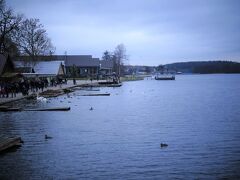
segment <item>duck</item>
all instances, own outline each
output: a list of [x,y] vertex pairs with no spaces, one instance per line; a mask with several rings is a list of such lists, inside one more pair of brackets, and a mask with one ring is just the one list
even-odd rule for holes
[[167,147],[169,145],[165,143],[161,143],[160,145],[162,149],[162,147]]
[[45,139],[52,139],[52,137],[47,135],[46,133],[45,135]]
[[88,110],[92,111],[93,109],[93,107],[92,107]]

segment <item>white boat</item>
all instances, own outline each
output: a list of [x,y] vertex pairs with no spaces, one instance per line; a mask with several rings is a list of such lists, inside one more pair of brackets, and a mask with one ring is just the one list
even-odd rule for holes
[[155,75],[155,80],[175,80],[175,75],[173,74],[167,74],[161,73],[163,74],[160,73]]

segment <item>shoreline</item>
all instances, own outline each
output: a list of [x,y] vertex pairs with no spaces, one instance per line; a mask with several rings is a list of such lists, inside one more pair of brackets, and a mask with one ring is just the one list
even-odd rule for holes
[[[67,80],[69,81],[68,84],[57,85],[56,87],[49,87],[45,89],[41,93],[40,89],[38,92],[29,92],[29,95],[26,95],[24,96],[20,93],[17,94],[16,97],[0,98],[0,106],[6,105],[6,104],[18,101],[29,98],[30,100],[34,95],[38,94],[41,96],[48,98],[53,97],[57,97],[61,95],[69,93],[74,91],[74,88],[79,87],[117,87],[121,86],[121,83],[117,85],[103,85],[98,83],[101,82],[106,82],[106,80],[92,80],[94,81],[86,80],[77,80],[75,86],[71,80]],[[150,76],[143,75],[141,76],[133,76],[121,77],[121,82],[134,81],[144,80],[145,77],[149,77]],[[11,96],[10,93],[9,96]]]
[[[76,87],[92,87],[99,86],[98,82],[105,82],[105,80],[103,81],[97,81],[95,80],[91,82],[90,80],[78,80],[76,84],[71,83],[67,84],[58,85],[55,87],[49,87],[45,89],[41,93],[40,89],[38,92],[30,92],[29,95],[24,96],[20,93],[17,94],[16,97],[0,98],[0,106],[17,101],[19,101],[25,99],[30,98],[35,94],[43,94],[49,91],[53,92],[51,93],[56,93],[49,96],[50,97],[56,97],[71,92],[72,89]],[[9,96],[11,96],[10,94]]]

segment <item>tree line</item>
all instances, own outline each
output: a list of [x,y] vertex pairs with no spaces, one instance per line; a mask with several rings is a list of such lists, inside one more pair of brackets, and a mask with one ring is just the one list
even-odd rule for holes
[[55,49],[52,44],[43,25],[41,24],[39,19],[31,18],[27,18],[22,14],[16,14],[13,9],[7,6],[5,0],[0,0],[0,53],[6,53],[12,56],[26,55],[30,56],[33,60],[40,55],[51,55],[54,53]]
[[164,65],[166,68],[177,71],[180,71],[184,73],[194,73],[203,74],[222,73],[240,73],[240,63],[236,62],[228,61],[196,61],[194,62],[183,62],[175,63]]

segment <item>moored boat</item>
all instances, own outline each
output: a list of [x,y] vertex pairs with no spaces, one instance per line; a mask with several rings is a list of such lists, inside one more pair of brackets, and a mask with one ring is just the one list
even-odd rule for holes
[[155,76],[155,80],[175,80],[175,75],[173,74],[158,74]]

